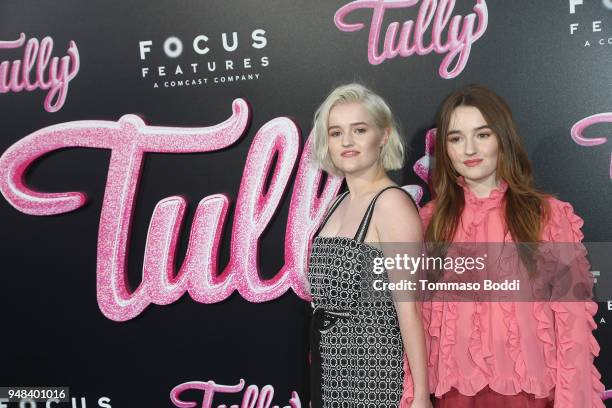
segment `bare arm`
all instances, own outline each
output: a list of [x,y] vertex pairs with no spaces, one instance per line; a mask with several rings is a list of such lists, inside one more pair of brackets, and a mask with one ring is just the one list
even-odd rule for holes
[[[391,189],[384,192],[379,198],[375,208],[373,220],[385,257],[394,258],[398,255],[420,256],[420,245],[423,236],[421,220],[413,203],[406,194],[396,189]],[[430,407],[429,391],[427,369],[427,353],[425,335],[419,302],[400,297],[393,297],[398,319],[403,343],[411,373],[414,386],[414,398],[413,407]],[[384,245],[388,243],[407,244],[405,245]]]

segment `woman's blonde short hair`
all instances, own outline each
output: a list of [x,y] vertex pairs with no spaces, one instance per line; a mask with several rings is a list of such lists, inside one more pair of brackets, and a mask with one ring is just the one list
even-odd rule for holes
[[380,157],[381,164],[385,170],[394,170],[402,168],[404,157],[404,147],[399,132],[397,123],[387,103],[378,95],[363,85],[356,83],[350,83],[336,88],[331,92],[317,110],[314,117],[313,137],[313,148],[318,165],[325,171],[332,174],[342,176],[342,172],[337,169],[330,158],[328,147],[328,126],[329,114],[332,108],[340,104],[357,102],[362,103],[380,129],[391,129],[387,142],[382,149]]

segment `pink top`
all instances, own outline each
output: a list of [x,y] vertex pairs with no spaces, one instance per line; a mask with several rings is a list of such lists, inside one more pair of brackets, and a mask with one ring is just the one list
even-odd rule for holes
[[[601,399],[604,387],[600,381],[601,375],[592,363],[600,348],[592,333],[596,326],[593,317],[597,310],[597,304],[593,302],[434,302],[423,304],[423,311],[429,351],[428,373],[431,392],[440,397],[453,387],[466,396],[474,395],[486,386],[503,395],[514,395],[523,391],[539,398],[554,397],[554,408],[605,407]],[[465,196],[465,204],[454,242],[511,242],[511,234],[505,234],[502,200],[507,187],[505,182],[486,198],[479,198],[460,180]],[[584,238],[580,229],[584,221],[574,213],[571,205],[550,196],[551,217],[543,232],[543,242],[579,242]],[[436,204],[432,201],[419,211],[426,228]],[[412,385],[408,373],[405,383],[405,395],[412,395]],[[404,370],[410,373],[405,359]]]

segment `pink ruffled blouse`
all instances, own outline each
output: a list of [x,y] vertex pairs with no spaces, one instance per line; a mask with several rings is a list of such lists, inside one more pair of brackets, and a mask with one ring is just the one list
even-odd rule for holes
[[[451,302],[434,301],[422,305],[429,352],[428,374],[431,392],[439,397],[454,388],[470,397],[486,386],[502,395],[514,395],[523,391],[539,398],[554,397],[554,408],[604,407],[601,397],[604,387],[600,381],[601,376],[592,362],[599,352],[599,345],[591,333],[596,327],[593,317],[597,310],[597,304],[592,302]],[[465,196],[465,204],[454,242],[511,242],[510,234],[505,232],[502,200],[508,185],[504,183],[486,198],[479,198],[460,180]],[[570,204],[550,197],[551,217],[543,232],[543,242],[579,242],[584,238],[581,229],[584,221],[575,214]],[[432,201],[423,207],[420,212],[425,228],[431,219],[436,203]],[[405,396],[412,396],[412,386],[407,363],[405,358]]]

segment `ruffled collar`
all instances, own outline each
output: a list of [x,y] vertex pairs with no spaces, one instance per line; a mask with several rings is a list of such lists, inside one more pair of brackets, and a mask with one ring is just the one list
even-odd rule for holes
[[488,208],[488,206],[494,206],[499,204],[503,199],[504,195],[507,190],[508,186],[507,182],[503,180],[500,181],[500,185],[492,190],[491,191],[488,197],[479,197],[475,195],[475,194],[467,184],[463,176],[457,177],[457,183],[462,187],[464,191],[464,195],[466,204],[481,206],[486,204]]

